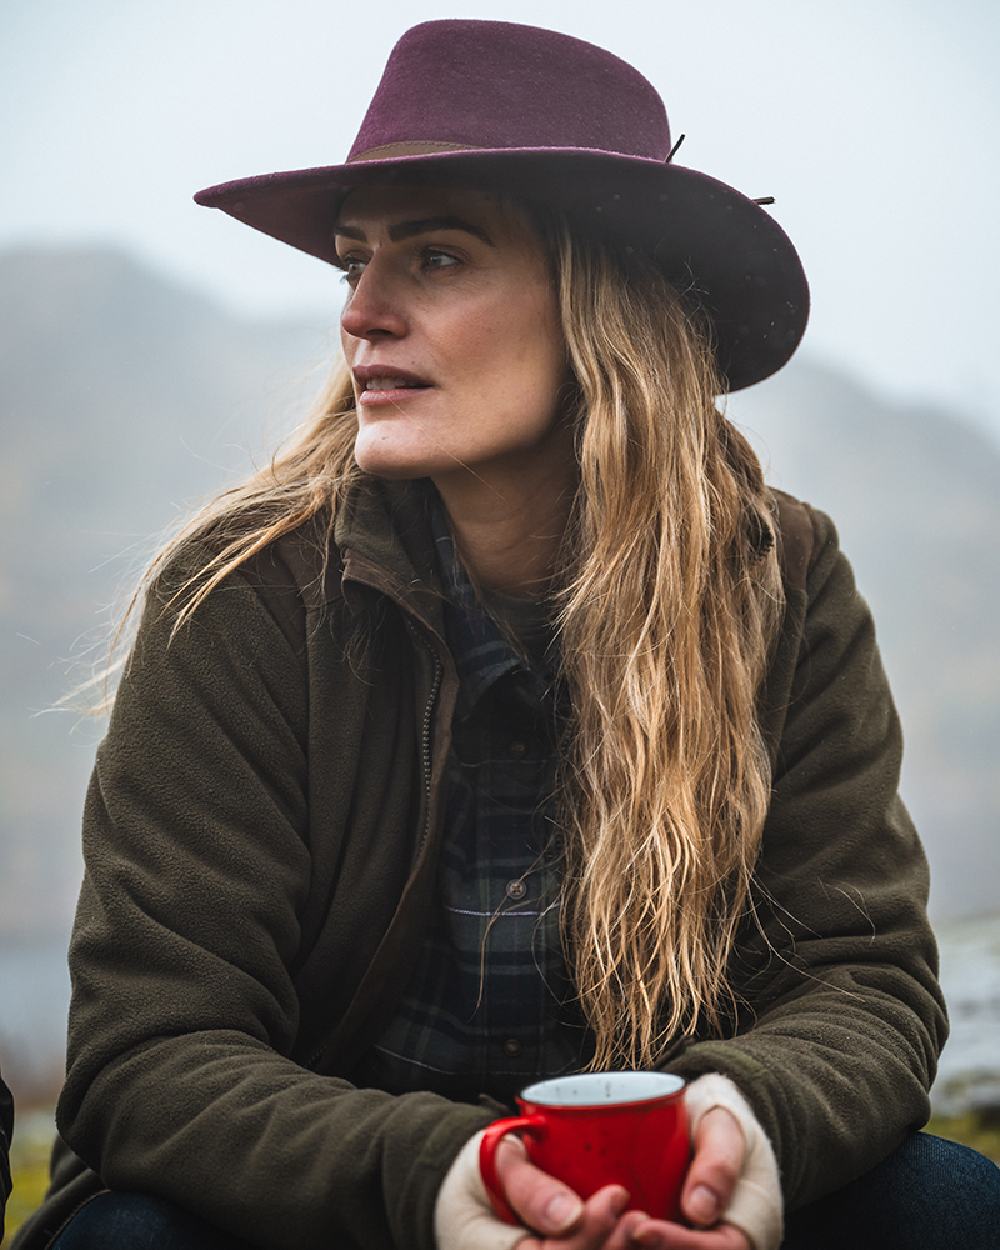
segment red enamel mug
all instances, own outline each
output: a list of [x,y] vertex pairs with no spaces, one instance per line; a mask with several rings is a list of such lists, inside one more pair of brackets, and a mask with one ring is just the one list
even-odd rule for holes
[[513,1132],[522,1137],[529,1159],[538,1167],[568,1185],[584,1200],[608,1184],[623,1185],[630,1195],[630,1208],[641,1210],[656,1219],[677,1220],[680,1216],[680,1196],[691,1153],[681,1078],[659,1072],[623,1071],[575,1074],[546,1080],[527,1086],[516,1100],[524,1114],[496,1121],[486,1129],[480,1145],[479,1164],[483,1181],[497,1216],[511,1224],[521,1223],[504,1200],[496,1168],[496,1153],[503,1136]]

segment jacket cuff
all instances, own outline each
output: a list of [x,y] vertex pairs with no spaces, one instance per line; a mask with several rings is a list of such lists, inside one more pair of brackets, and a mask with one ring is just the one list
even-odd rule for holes
[[[396,1191],[392,1201],[390,1221],[395,1244],[406,1245],[409,1250],[440,1250],[436,1226],[437,1203],[446,1178],[454,1168],[455,1162],[474,1134],[478,1143],[478,1134],[496,1118],[484,1108],[452,1103],[427,1135],[416,1166],[411,1167],[401,1190]],[[418,1094],[401,1097],[422,1097]]]
[[456,1157],[439,1190],[434,1213],[434,1229],[437,1250],[460,1250],[471,1247],[481,1250],[510,1250],[528,1234],[526,1228],[502,1223],[494,1216],[481,1176],[479,1166],[479,1151],[483,1130],[469,1140]]
[[723,1107],[737,1119],[744,1136],[746,1147],[742,1172],[736,1184],[730,1201],[720,1219],[741,1229],[747,1236],[755,1250],[778,1250],[783,1234],[783,1206],[776,1158],[767,1137],[742,1094],[728,1077],[713,1072],[700,1077],[687,1087],[685,1098],[692,1138],[705,1114],[716,1107]]

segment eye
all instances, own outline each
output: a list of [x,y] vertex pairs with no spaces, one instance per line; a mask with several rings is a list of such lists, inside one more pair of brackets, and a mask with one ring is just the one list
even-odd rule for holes
[[360,257],[351,255],[343,256],[338,255],[333,262],[342,271],[341,280],[352,287],[356,285],[361,276],[366,260]]
[[[461,259],[450,252],[434,247],[425,246],[418,251],[418,259],[421,270],[435,270],[455,268],[462,264]],[[337,255],[332,262],[342,271],[341,280],[348,284],[352,289],[357,285],[368,263],[369,258],[355,254]]]
[[434,247],[425,247],[421,252],[421,263],[423,268],[430,269],[437,269],[452,268],[461,264],[460,259],[450,253]]

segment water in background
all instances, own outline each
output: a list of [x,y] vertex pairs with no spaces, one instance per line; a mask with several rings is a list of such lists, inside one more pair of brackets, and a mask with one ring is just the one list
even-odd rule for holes
[[941,977],[951,1020],[951,1034],[942,1054],[932,1098],[938,1114],[956,1114],[968,1109],[1000,1108],[1000,913],[966,920],[939,930]]
[[66,960],[66,939],[53,939],[43,944],[6,941],[0,949],[0,1070],[16,1093],[28,1094],[33,1101],[58,1083],[62,1068],[70,984]]

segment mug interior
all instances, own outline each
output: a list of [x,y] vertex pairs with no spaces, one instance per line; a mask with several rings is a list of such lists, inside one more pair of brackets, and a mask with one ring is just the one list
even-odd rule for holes
[[616,1105],[644,1101],[676,1094],[684,1085],[682,1078],[667,1073],[636,1071],[584,1073],[543,1080],[524,1088],[520,1096],[523,1101],[553,1107]]

